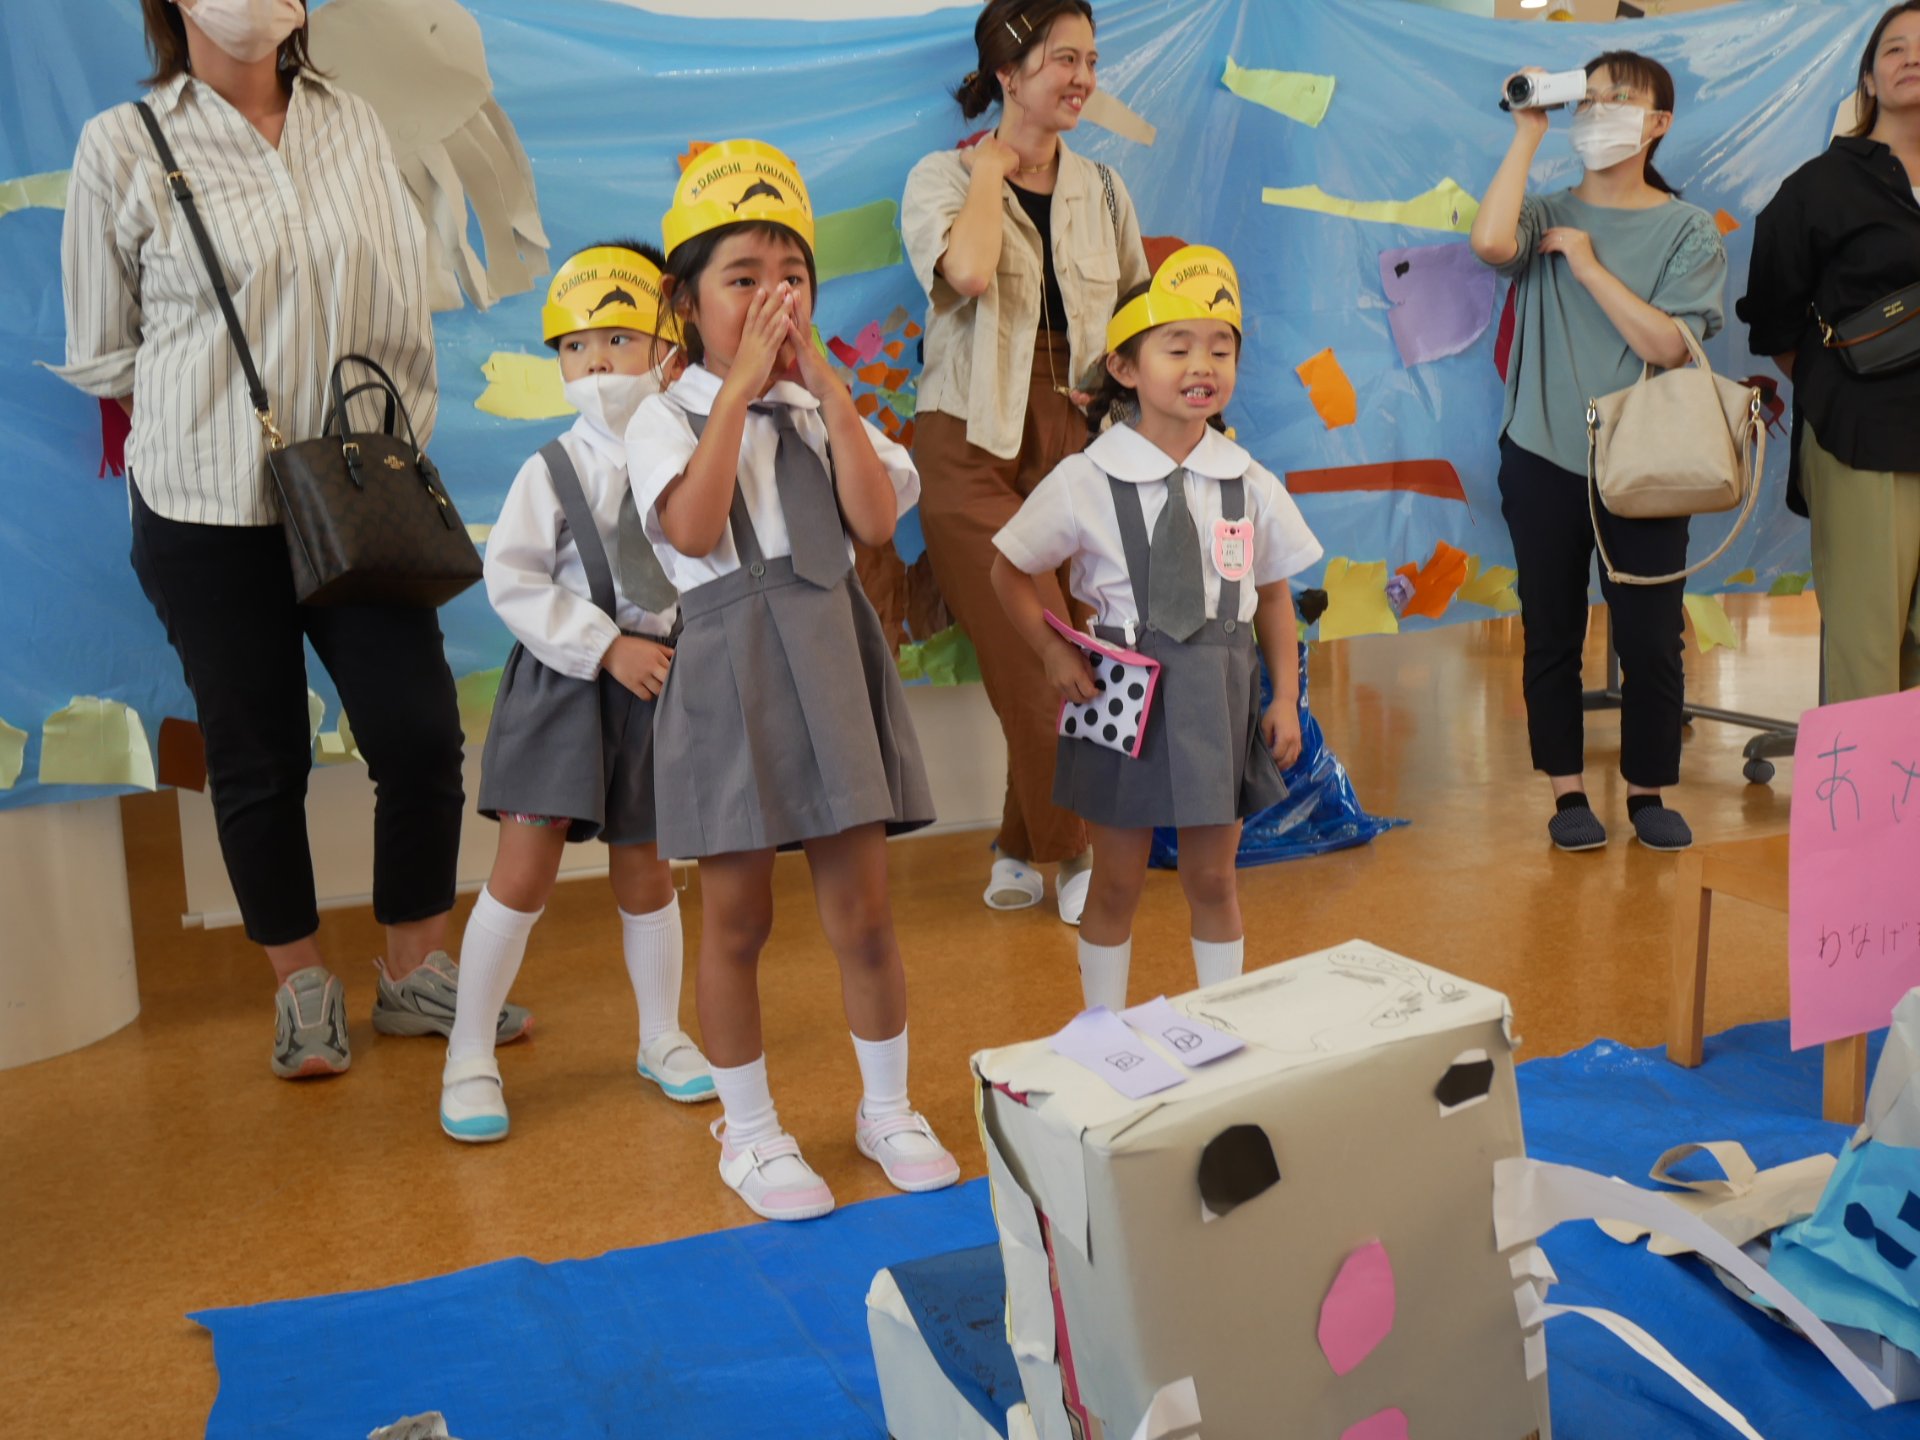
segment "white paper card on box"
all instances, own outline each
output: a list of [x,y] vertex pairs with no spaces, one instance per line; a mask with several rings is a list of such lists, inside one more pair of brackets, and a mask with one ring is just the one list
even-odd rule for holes
[[1185,1083],[1186,1076],[1152,1051],[1136,1032],[1105,1007],[1095,1006],[1079,1015],[1049,1041],[1051,1048],[1129,1098],[1138,1100]]
[[1130,1027],[1162,1045],[1183,1065],[1196,1068],[1244,1049],[1242,1041],[1178,1011],[1164,995],[1124,1011],[1121,1017]]

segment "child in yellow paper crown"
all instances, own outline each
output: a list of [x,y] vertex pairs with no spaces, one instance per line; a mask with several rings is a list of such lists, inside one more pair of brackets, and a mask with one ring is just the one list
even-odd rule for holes
[[[1245,954],[1234,867],[1242,820],[1285,796],[1280,771],[1299,754],[1296,623],[1287,580],[1319,559],[1321,548],[1278,479],[1225,434],[1220,417],[1235,391],[1242,341],[1240,284],[1230,260],[1216,249],[1188,245],[1164,260],[1148,285],[1124,295],[1108,329],[1104,375],[1090,407],[1091,444],[1051,471],[997,536],[993,582],[1011,619],[1034,647],[1063,700],[1053,799],[1089,822],[1095,861],[1078,943],[1085,1002],[1118,1011],[1125,1005],[1132,927],[1156,826],[1178,828],[1181,883],[1189,904],[1195,971],[1203,986],[1240,973]],[[1094,609],[1092,636],[1142,659],[1123,663],[1072,642],[1046,618],[1034,577],[1070,561],[1071,591]],[[1262,713],[1256,640],[1273,680],[1274,700]]]
[[683,629],[660,709],[655,739],[663,853],[700,859],[702,906],[698,1007],[725,1119],[715,1124],[722,1177],[758,1215],[790,1221],[827,1213],[834,1197],[780,1124],[772,1102],[763,1049],[756,967],[772,926],[772,864],[777,848],[805,848],[822,925],[840,963],[844,1003],[864,1087],[853,1138],[896,1187],[916,1192],[953,1184],[959,1167],[909,1103],[905,977],[888,900],[885,837],[932,820],[931,793],[889,645],[853,570],[852,539],[881,546],[920,490],[908,453],[864,419],[810,336],[816,286],[811,201],[791,159],[765,143],[734,139],[702,150],[686,168],[665,221],[667,298],[689,354],[685,374],[642,406],[627,434],[633,493],[660,561],[680,592]]
[[638,1072],[677,1102],[711,1100],[715,1088],[703,1055],[678,1024],[683,955],[680,915],[669,868],[657,851],[652,737],[655,702],[670,671],[677,599],[642,531],[629,489],[624,432],[634,413],[683,364],[661,296],[661,255],[638,241],[614,241],[580,250],[556,272],[543,313],[543,338],[557,353],[568,399],[580,413],[572,428],[525,462],[487,542],[485,573],[489,599],[518,642],[505,665],[485,747],[479,809],[501,823],[496,862],[467,924],[462,949],[462,985],[444,1072],[439,1122],[449,1136],[469,1143],[502,1139],[509,1127],[490,1020],[504,1001],[556,878],[566,842],[600,837],[610,846],[610,877],[621,919],[625,959],[640,1013]]

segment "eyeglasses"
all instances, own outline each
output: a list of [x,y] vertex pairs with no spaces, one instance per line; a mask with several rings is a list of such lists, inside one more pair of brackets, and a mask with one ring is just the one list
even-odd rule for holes
[[1604,93],[1590,92],[1575,105],[1575,114],[1587,114],[1595,104],[1635,104],[1648,109],[1654,108],[1651,104],[1636,100],[1633,91],[1627,87],[1617,87]]

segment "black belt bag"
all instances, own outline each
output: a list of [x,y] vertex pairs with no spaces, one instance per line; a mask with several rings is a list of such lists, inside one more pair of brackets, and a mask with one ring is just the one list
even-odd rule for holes
[[1894,292],[1831,326],[1814,313],[1824,347],[1837,353],[1848,370],[1856,375],[1871,377],[1896,373],[1920,364],[1920,327],[1908,323],[1920,314],[1920,283]]
[[[445,603],[482,578],[482,562],[434,466],[417,442],[405,405],[388,373],[367,356],[343,355],[329,376],[330,402],[319,439],[288,443],[278,429],[218,261],[189,187],[151,110],[143,101],[138,107],[206,267],[231,336],[266,447],[267,466],[278,497],[298,601],[308,605],[377,604],[431,608]],[[348,402],[369,391],[384,396],[384,424],[379,433],[349,431]],[[355,365],[375,377],[346,388],[343,371]]]

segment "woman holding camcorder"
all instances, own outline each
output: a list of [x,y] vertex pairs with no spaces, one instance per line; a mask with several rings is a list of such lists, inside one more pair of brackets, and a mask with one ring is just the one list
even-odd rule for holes
[[[1726,257],[1713,217],[1681,200],[1651,162],[1674,119],[1674,80],[1658,61],[1617,50],[1562,76],[1524,70],[1506,82],[1515,134],[1471,229],[1474,253],[1515,284],[1515,322],[1500,440],[1500,491],[1515,550],[1525,643],[1524,686],[1533,762],[1551,781],[1555,804],[1548,835],[1561,850],[1595,850],[1608,836],[1585,795],[1581,661],[1589,615],[1588,578],[1598,532],[1617,570],[1651,576],[1684,569],[1688,518],[1622,519],[1589,504],[1587,410],[1591,400],[1634,384],[1648,364],[1667,368],[1687,364],[1690,352],[1675,318],[1703,341],[1721,328]],[[1627,586],[1602,573],[1602,588],[1624,672],[1621,769],[1628,788],[1627,812],[1638,841],[1656,850],[1683,850],[1693,839],[1684,818],[1661,803],[1661,789],[1678,781],[1684,696],[1682,582]],[[1576,187],[1545,195],[1527,194],[1528,172],[1548,129],[1547,106],[1573,106],[1572,143],[1586,173]]]

